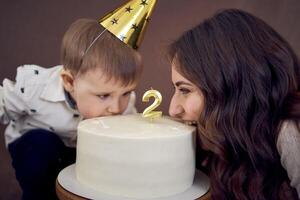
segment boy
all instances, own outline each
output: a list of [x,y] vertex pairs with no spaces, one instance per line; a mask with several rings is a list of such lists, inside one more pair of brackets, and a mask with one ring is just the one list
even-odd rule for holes
[[78,20],[72,24],[65,34],[63,39],[61,53],[62,65],[47,69],[34,65],[27,65],[17,68],[16,83],[6,79],[3,82],[3,88],[0,87],[0,121],[9,124],[5,132],[6,145],[12,158],[12,164],[15,169],[16,176],[23,191],[22,200],[57,199],[55,192],[55,180],[60,170],[75,162],[76,151],[74,147],[76,142],[76,128],[81,119],[136,112],[134,105],[135,101],[135,95],[133,91],[137,84],[142,68],[140,55],[136,50],[139,46],[157,0],[131,0],[116,10],[106,15],[98,22],[94,20],[84,19]]
[[[102,32],[104,28],[100,26],[96,20],[80,19],[73,23],[64,35],[61,52],[62,65],[47,69],[34,65],[24,65],[17,69],[16,83],[5,78],[0,93],[0,118],[2,123],[9,123],[5,133],[6,144],[11,155],[17,178],[23,191],[23,200],[48,199],[56,199],[54,183],[59,171],[70,164],[75,162],[76,129],[78,124],[82,119],[103,116],[130,113],[135,112],[134,104],[135,98],[134,90],[141,72],[141,59],[139,53],[107,31]],[[100,36],[90,48],[88,47],[101,32]]]

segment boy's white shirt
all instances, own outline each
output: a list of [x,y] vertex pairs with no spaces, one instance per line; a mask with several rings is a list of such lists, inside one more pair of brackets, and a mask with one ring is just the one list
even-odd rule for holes
[[[45,68],[35,65],[24,65],[17,68],[16,82],[4,78],[3,85],[3,89],[0,85],[0,122],[5,124],[9,123],[5,131],[5,140],[6,146],[30,130],[35,129],[43,129],[51,131],[57,134],[68,147],[76,147],[77,125],[82,119],[77,110],[72,109],[67,101],[63,87],[60,72],[63,69],[61,65],[50,68]],[[127,114],[136,113],[135,102],[135,93],[132,91],[129,103],[123,114]]]

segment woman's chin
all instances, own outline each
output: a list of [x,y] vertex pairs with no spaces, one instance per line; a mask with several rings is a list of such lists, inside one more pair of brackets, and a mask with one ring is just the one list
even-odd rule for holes
[[177,121],[183,123],[187,125],[193,126],[197,126],[197,121],[191,120],[186,120],[181,118],[171,117],[172,120]]
[[183,122],[187,125],[193,126],[197,126],[197,122],[195,121],[185,121]]

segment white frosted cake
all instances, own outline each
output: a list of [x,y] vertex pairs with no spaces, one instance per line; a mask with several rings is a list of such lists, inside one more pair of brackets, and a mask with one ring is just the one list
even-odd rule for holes
[[163,197],[177,194],[183,192],[189,188],[193,183],[195,171],[195,142],[194,127],[189,126],[169,119],[164,117],[153,120],[152,122],[148,119],[143,118],[139,113],[135,115],[125,115],[105,117],[90,119],[80,122],[78,129],[77,156],[75,171],[77,180],[81,183],[100,192],[112,195],[142,199]]

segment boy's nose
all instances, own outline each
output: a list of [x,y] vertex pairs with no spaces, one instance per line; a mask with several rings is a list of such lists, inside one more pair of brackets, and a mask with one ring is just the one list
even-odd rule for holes
[[184,111],[183,107],[179,103],[175,97],[173,96],[170,103],[169,110],[169,114],[171,117],[175,117],[177,118],[181,116]]
[[120,114],[121,110],[120,101],[118,100],[115,101],[111,103],[113,104],[110,104],[109,109],[108,107],[108,112],[112,114]]

